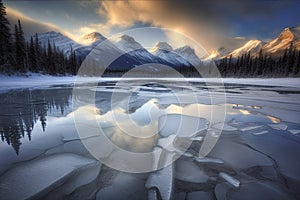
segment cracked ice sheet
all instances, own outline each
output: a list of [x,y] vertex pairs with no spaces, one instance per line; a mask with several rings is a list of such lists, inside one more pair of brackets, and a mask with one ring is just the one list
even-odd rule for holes
[[194,183],[203,183],[207,182],[209,178],[207,174],[203,171],[200,168],[200,167],[193,162],[192,159],[179,158],[176,162],[175,169],[176,169],[175,174],[176,172],[176,179],[187,182]]
[[242,135],[243,139],[247,144],[261,152],[263,152],[267,155],[271,157],[275,160],[278,166],[280,172],[287,178],[287,182],[289,186],[293,188],[298,192],[300,188],[299,186],[300,180],[300,163],[299,156],[300,148],[299,141],[290,138],[294,136],[287,134],[284,138],[282,135],[273,133],[275,134],[264,134],[259,136],[247,135]]
[[40,197],[62,184],[65,180],[72,176],[78,169],[84,166],[95,164],[95,160],[87,158],[73,154],[63,154],[59,155],[55,155],[41,159],[36,160],[28,162],[22,165],[16,167],[8,171],[0,177],[0,196],[5,199],[9,200],[10,199],[24,199]]
[[134,174],[119,172],[114,178],[109,186],[102,188],[97,192],[96,196],[96,200],[108,199],[129,200],[127,199],[135,200],[146,200],[147,198],[147,191],[145,187],[145,182],[144,177],[141,176],[137,174]]
[[226,164],[230,164],[233,167],[239,169],[245,169],[256,166],[271,166],[273,165],[271,160],[266,156],[258,152],[253,150],[245,145],[239,144],[229,141],[223,141],[222,139],[217,142],[213,149],[208,155],[212,157],[222,159]]

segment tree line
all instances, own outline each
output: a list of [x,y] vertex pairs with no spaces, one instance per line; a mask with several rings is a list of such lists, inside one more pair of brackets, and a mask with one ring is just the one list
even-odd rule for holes
[[18,73],[34,72],[43,73],[54,75],[76,74],[80,64],[76,56],[75,51],[73,51],[71,46],[71,55],[67,56],[52,43],[48,40],[48,44],[40,44],[37,32],[33,38],[32,36],[28,42],[25,39],[20,19],[14,27],[14,32],[12,33],[10,29],[10,24],[6,16],[6,9],[1,0],[0,1],[0,72],[7,74]]
[[274,58],[269,54],[263,53],[262,48],[259,52],[258,55],[254,57],[250,55],[250,52],[245,53],[240,56],[236,59],[233,59],[232,56],[223,58],[217,65],[222,77],[300,77],[300,51],[296,49],[293,43],[291,42],[289,47],[285,49],[284,54],[278,58]]

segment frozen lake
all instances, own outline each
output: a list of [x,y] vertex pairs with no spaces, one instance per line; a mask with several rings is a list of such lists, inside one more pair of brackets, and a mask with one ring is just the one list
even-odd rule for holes
[[[141,82],[137,80],[129,80],[121,83],[112,80],[99,82],[97,87],[91,88],[87,85],[78,86],[78,90],[95,92],[95,105],[84,105],[85,98],[79,100],[84,102],[73,111],[73,88],[71,84],[64,84],[41,88],[35,87],[0,90],[0,131],[2,142],[0,142],[0,196],[4,199],[25,199],[29,198],[56,199],[219,199],[300,199],[300,193],[300,101],[300,88],[289,84],[288,86],[256,85],[254,80],[251,84],[225,83],[225,93],[221,87],[213,83],[207,84],[193,80],[189,83],[163,80],[149,80]],[[109,140],[120,148],[135,153],[150,153],[155,149],[172,156],[180,155],[174,163],[154,172],[136,173],[127,173],[113,169],[94,158],[85,145],[96,140],[97,136],[83,138],[82,135],[78,135],[74,121],[74,116],[80,116],[81,123],[89,124],[90,118],[95,118]],[[197,118],[202,120],[198,128],[202,131],[192,136],[188,130],[190,125],[183,125],[183,137],[173,137],[170,131],[176,125],[176,118],[179,114],[188,117],[187,123]],[[205,158],[199,158],[199,150],[203,142],[203,137],[211,130],[222,132],[218,141]],[[217,111],[221,107],[227,109],[222,121],[211,121],[211,110]],[[173,116],[170,127],[160,125],[161,116]],[[115,152],[105,149],[108,158]],[[148,164],[161,163],[161,160],[154,159]],[[88,126],[87,132],[93,132],[95,127]],[[189,146],[184,148],[186,140],[190,141]],[[117,95],[117,101],[112,101],[113,95]],[[167,148],[162,147],[166,142],[170,144]],[[134,138],[139,135],[146,136],[142,138]],[[222,100],[226,93],[226,99]]]

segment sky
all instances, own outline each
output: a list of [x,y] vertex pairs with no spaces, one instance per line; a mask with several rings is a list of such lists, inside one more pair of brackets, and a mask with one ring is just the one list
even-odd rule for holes
[[[264,0],[240,1],[229,0],[225,2],[221,0],[197,1],[186,1],[176,0],[166,1],[162,0],[130,1],[70,0],[64,0],[57,1],[53,0],[45,1],[30,0],[26,1],[14,0],[3,0],[4,4],[7,8],[7,14],[12,25],[20,18],[24,27],[25,32],[30,35],[36,32],[45,32],[51,30],[58,31],[76,40],[82,35],[95,31],[99,32],[106,37],[125,31],[129,31],[136,28],[149,27],[159,27],[177,31],[189,37],[209,50],[216,49],[222,46],[233,44],[237,41],[244,42],[244,39],[258,39],[266,41],[270,40],[276,37],[285,27],[296,26],[300,26],[300,1],[295,0],[279,1]],[[144,33],[136,33],[134,36],[138,38],[139,42],[147,46],[151,46],[157,40],[162,40],[171,36],[167,34],[163,34],[157,33],[154,40]]]

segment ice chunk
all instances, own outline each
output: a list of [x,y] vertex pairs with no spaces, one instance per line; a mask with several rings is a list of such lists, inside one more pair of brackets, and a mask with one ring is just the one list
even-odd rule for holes
[[174,187],[174,183],[173,179],[174,169],[173,164],[167,166],[166,167],[159,170],[150,174],[148,178],[145,186],[149,189],[153,188],[157,188],[159,191],[162,198],[162,200],[168,200],[172,199],[173,195]]
[[90,183],[95,180],[96,180],[98,176],[101,169],[101,164],[100,162],[97,162],[90,164],[81,168],[80,173],[78,173],[74,176],[73,176],[69,179],[61,186],[47,194],[47,199],[59,199],[65,196],[70,194],[80,187]]
[[159,134],[163,136],[164,137],[166,137],[170,135],[175,134],[179,137],[187,137],[189,138],[194,137],[199,133],[203,132],[208,129],[209,122],[206,119],[202,118],[189,116],[185,115],[175,114],[167,114],[169,115],[164,115],[159,118],[159,122],[158,124],[159,130]]
[[189,158],[193,158],[195,156],[191,153],[189,152],[185,152],[181,155]]
[[248,131],[260,128],[261,127],[263,126],[248,126],[250,127],[246,127],[239,129],[244,132],[244,131]]
[[175,152],[179,154],[180,155],[182,155],[188,157],[193,157],[193,154],[189,153],[190,152],[185,152],[181,149],[179,147],[177,148],[174,144],[175,138],[176,140],[176,135],[171,135],[165,138],[161,138],[158,140],[158,144],[156,144],[160,147],[161,147],[171,153]]
[[287,125],[283,124],[268,124],[270,127],[276,130],[285,130],[289,127]]
[[204,137],[200,136],[199,136],[192,138],[193,141],[197,141],[202,142]]
[[211,126],[214,128],[218,130],[229,131],[234,131],[238,130],[238,129],[234,127],[227,124],[227,123],[226,123],[221,122],[217,123]]
[[190,160],[183,159],[181,158],[176,161],[176,179],[187,182],[196,183],[206,183],[209,177],[208,176],[205,172],[201,170],[199,166],[197,166],[193,161],[192,163],[190,158]]
[[157,200],[157,198],[158,200],[157,193],[156,189],[152,188],[153,189],[148,190],[148,200]]
[[258,132],[254,132],[251,134],[256,135],[260,135],[267,134],[269,132],[266,130]]
[[290,129],[292,130],[288,130],[291,134],[296,135],[294,134],[299,134],[300,132],[300,130]]
[[113,199],[124,200],[129,200],[127,199],[136,200],[147,199],[147,191],[145,187],[144,188],[145,182],[142,177],[137,176],[139,175],[133,174],[119,172],[114,178],[111,184],[112,185],[110,185],[99,190],[96,195],[96,199],[99,200]]
[[193,159],[196,160],[194,161],[201,163],[210,163],[223,164],[224,162],[223,160],[216,158],[202,157],[204,158],[198,157]]
[[91,159],[80,156],[73,154],[63,154],[59,155],[55,155],[47,157],[42,159],[34,160],[18,166],[10,170],[4,174],[0,178],[0,194],[1,198],[8,200],[35,198],[41,197],[53,189],[61,185],[66,180],[69,178],[81,167],[95,163],[96,161]]
[[240,186],[240,181],[239,181],[228,174],[223,172],[220,172],[219,175],[221,177],[233,186],[237,188]]
[[161,155],[162,155],[163,149],[159,147],[154,147],[152,152],[153,158],[152,166],[153,164],[153,169],[158,169],[159,167],[159,163]]
[[187,200],[197,200],[201,199],[206,200],[214,199],[214,197],[212,193],[210,192],[201,191],[198,191],[194,192],[189,192],[187,195]]

